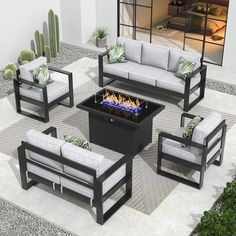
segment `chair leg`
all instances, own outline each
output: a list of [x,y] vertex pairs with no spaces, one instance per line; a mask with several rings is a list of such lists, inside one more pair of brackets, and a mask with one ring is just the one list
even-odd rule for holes
[[189,94],[188,94],[186,95],[185,96],[184,101],[184,105],[183,110],[186,112],[190,111],[189,110]]
[[50,122],[49,121],[49,109],[47,105],[43,108],[44,110],[44,118],[43,119],[44,123]]
[[205,172],[203,169],[200,171],[200,178],[199,185],[199,189],[201,189],[203,185]]
[[160,153],[158,150],[157,164],[157,173],[160,173],[161,171],[162,157],[161,151]]

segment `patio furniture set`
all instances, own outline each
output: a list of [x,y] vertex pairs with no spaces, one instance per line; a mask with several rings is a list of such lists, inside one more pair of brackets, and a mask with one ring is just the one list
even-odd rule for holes
[[[42,132],[31,129],[26,133],[26,139],[18,148],[18,155],[20,168],[22,188],[26,190],[38,183],[42,183],[64,194],[72,195],[96,208],[96,222],[102,224],[126,202],[132,197],[132,175],[133,159],[136,154],[143,150],[145,146],[152,142],[153,118],[165,109],[164,105],[105,88],[77,105],[77,108],[87,111],[89,116],[89,138],[91,142],[118,152],[125,155],[116,162],[111,161],[100,154],[82,148],[57,138],[57,129],[53,126]],[[199,56],[191,53],[156,46],[122,38],[117,38],[118,42],[125,42],[125,56],[128,62],[121,64],[109,64],[104,61],[106,53],[102,53],[99,57],[99,85],[102,87],[116,80],[135,85],[150,90],[164,93],[170,96],[176,96],[184,99],[184,110],[187,111],[204,97],[206,74],[206,66],[201,64]],[[171,134],[163,132],[159,133],[157,160],[157,173],[197,188],[202,188],[205,170],[212,164],[222,165],[226,130],[226,122],[218,112],[212,112],[206,118],[201,118],[201,122],[194,128],[191,141],[182,137],[186,124],[185,119],[192,119],[196,116],[186,113],[182,114],[180,125],[175,134]],[[68,83],[59,82],[55,81],[46,86],[36,84],[28,71],[45,63],[45,58],[41,57],[20,67],[14,82],[16,106],[16,112],[44,122],[49,122],[49,110],[59,104],[74,107],[73,90],[73,77],[71,72],[49,67],[52,70],[68,76]],[[200,181],[195,182],[163,170],[162,159],[170,161],[200,172]],[[196,62],[198,67],[185,82],[173,77],[173,71],[180,57],[185,57]],[[43,115],[39,116],[23,109],[21,105],[22,101],[38,106],[43,110]],[[123,194],[105,213],[103,204],[118,190],[122,190]],[[198,91],[200,95],[190,104],[190,95]],[[69,99],[69,104],[62,103],[64,99]],[[109,82],[104,82],[104,77],[110,78]],[[118,103],[110,102],[118,99]]]

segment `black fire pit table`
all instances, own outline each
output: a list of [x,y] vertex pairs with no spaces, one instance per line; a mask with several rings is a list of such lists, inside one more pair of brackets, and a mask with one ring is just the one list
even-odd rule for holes
[[162,111],[166,106],[159,104],[125,94],[112,90],[107,89],[105,88],[77,105],[78,108],[89,112],[89,136],[90,142],[100,145],[121,153],[131,155],[133,156],[142,150],[147,145],[152,142],[152,137],[153,117]]

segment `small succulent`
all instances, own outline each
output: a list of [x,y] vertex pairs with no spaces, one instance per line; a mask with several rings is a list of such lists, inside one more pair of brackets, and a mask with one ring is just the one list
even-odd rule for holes
[[4,77],[4,79],[8,80],[12,80],[14,76],[14,72],[10,69],[6,69],[8,70],[5,70],[3,75]]
[[28,62],[32,61],[36,58],[35,54],[32,50],[28,49],[24,49],[26,50],[21,51],[19,59],[20,64],[22,64],[23,61],[28,61]]
[[14,77],[16,74],[17,67],[16,64],[11,63],[11,64],[6,65],[4,69],[4,71],[8,70],[9,69],[13,71]]
[[104,27],[97,27],[95,31],[93,32],[92,36],[95,40],[97,38],[99,39],[103,39],[107,37],[109,33],[108,34],[108,29]]

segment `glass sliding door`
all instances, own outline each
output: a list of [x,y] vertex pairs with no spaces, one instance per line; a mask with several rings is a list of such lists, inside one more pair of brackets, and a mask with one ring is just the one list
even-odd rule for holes
[[205,62],[218,65],[222,65],[223,61],[223,56],[227,23],[228,8],[229,2],[228,0],[187,0],[185,6],[185,11],[186,19],[184,39],[184,50],[190,51],[194,51],[198,52],[202,54],[202,61]]
[[145,34],[145,38],[146,37],[148,33],[149,36],[149,40],[151,44],[152,38],[152,14],[153,0],[118,0],[118,36],[135,39],[142,40],[142,34]]

